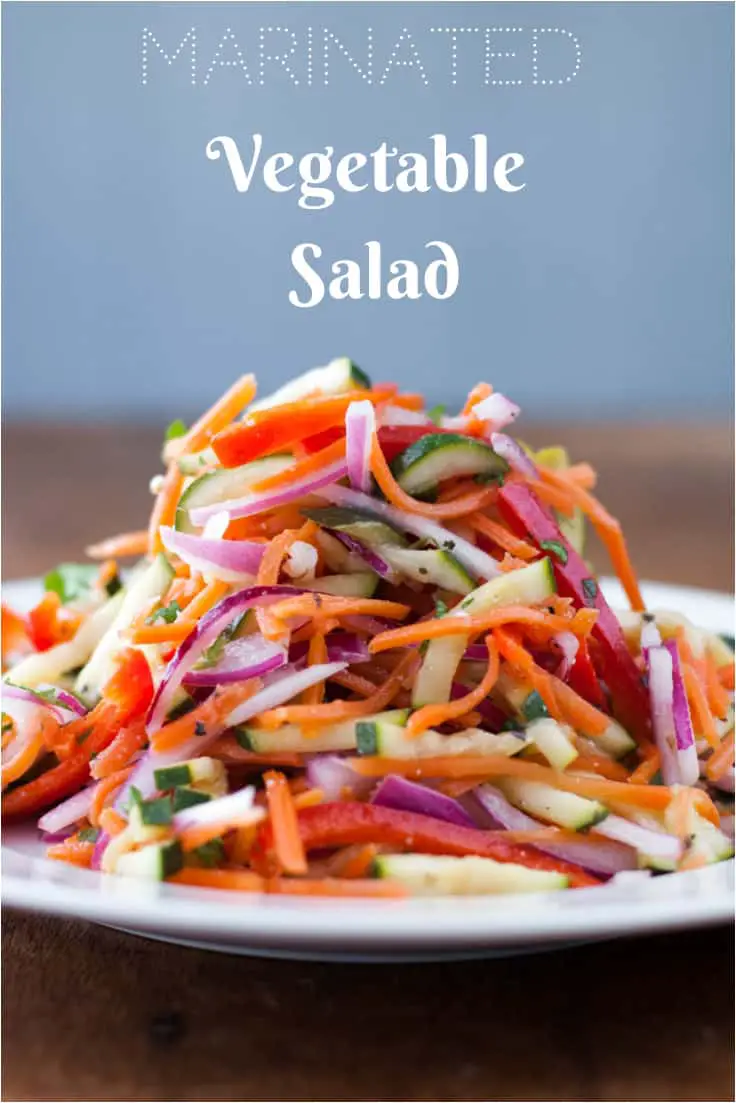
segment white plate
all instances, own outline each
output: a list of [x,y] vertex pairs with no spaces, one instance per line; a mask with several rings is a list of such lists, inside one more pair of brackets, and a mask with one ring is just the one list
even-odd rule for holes
[[[87,920],[162,939],[233,952],[322,959],[417,960],[536,951],[581,941],[708,925],[730,920],[734,915],[733,862],[722,863],[702,870],[568,892],[524,896],[388,901],[315,900],[244,895],[111,877],[46,860],[33,827],[4,828],[2,854],[2,902],[12,907]],[[715,592],[650,583],[642,587],[649,607],[678,609],[709,630],[733,632],[733,598]],[[6,584],[4,598],[20,607],[29,605],[39,593],[36,582],[17,582]],[[613,603],[624,603],[618,584],[604,581],[603,590]]]

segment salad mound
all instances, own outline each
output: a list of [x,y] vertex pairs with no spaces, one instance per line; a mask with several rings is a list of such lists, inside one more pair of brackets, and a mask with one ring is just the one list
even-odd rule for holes
[[[452,417],[392,384],[374,384],[348,359],[300,375],[268,398],[257,400],[254,376],[243,376],[190,428],[177,421],[167,431],[148,530],[112,537],[86,550],[92,563],[60,565],[45,578],[45,596],[25,615],[3,606],[2,820],[35,819],[52,858],[111,874],[249,892],[377,897],[528,892],[597,886],[620,873],[690,870],[733,856],[734,660],[732,645],[672,612],[647,612],[619,524],[594,497],[595,471],[557,447],[534,451],[507,433],[520,408],[485,383],[474,387],[461,411]],[[587,523],[600,535],[632,608],[614,612],[584,554]],[[131,570],[121,574],[118,559],[140,557]]]

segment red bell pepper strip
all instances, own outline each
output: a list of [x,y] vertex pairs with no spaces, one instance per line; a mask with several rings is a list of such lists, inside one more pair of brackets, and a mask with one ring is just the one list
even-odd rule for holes
[[[554,519],[528,487],[518,482],[509,482],[498,491],[498,507],[505,520],[518,535],[530,538],[542,551],[547,551],[553,566],[559,594],[572,598],[577,608],[588,607],[597,608],[599,615],[591,633],[598,644],[596,658],[598,673],[610,690],[614,712],[630,732],[640,741],[646,741],[650,736],[651,725],[649,699],[639,671],[628,649],[618,620],[601,593],[596,580],[582,558],[561,533]],[[541,546],[550,542],[561,545],[564,558]]]
[[297,443],[343,424],[346,411],[351,402],[367,399],[375,403],[387,400],[392,392],[366,391],[355,391],[334,397],[316,398],[281,405],[251,414],[244,421],[233,424],[218,434],[212,441],[212,447],[223,466],[234,467],[288,448]]
[[377,434],[379,443],[386,459],[389,463],[408,447],[424,436],[450,432],[452,430],[444,429],[430,424],[428,425],[414,425],[386,426],[379,429]]
[[142,652],[135,648],[126,648],[116,655],[116,671],[104,685],[103,700],[114,703],[117,713],[117,722],[121,727],[140,717],[147,711],[154,694],[154,688],[149,664]]
[[312,436],[308,437],[302,441],[302,446],[307,454],[311,455],[320,451],[332,444],[345,435],[344,425],[334,427]]
[[583,698],[596,707],[604,711],[608,711],[608,703],[597,676],[588,648],[586,640],[581,638],[575,660],[566,679],[568,685]]
[[[563,873],[569,877],[571,887],[595,886],[601,882],[577,865],[545,855],[530,846],[508,843],[493,837],[484,831],[437,820],[427,815],[358,802],[333,802],[302,809],[298,816],[299,827],[305,850],[337,847],[359,843],[373,843],[420,853],[455,855],[476,855],[491,858],[501,862],[513,862],[532,868]],[[264,837],[262,841],[268,851],[270,824],[263,827]]]

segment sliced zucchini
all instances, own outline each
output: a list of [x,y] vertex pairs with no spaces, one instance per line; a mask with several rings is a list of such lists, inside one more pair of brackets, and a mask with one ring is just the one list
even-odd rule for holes
[[251,404],[247,413],[297,401],[318,392],[324,396],[341,394],[353,390],[371,388],[371,381],[367,374],[348,358],[344,357],[333,360],[325,366],[314,368],[288,382],[272,394]]
[[316,532],[314,538],[326,566],[334,573],[365,573],[366,565],[365,560],[350,551],[332,534],[320,528]]
[[214,799],[210,794],[187,786],[181,786],[174,789],[172,797],[172,807],[174,814],[188,808]]
[[582,831],[602,821],[608,814],[606,807],[599,802],[557,789],[546,784],[507,777],[498,780],[497,784],[507,798],[515,805],[532,816],[571,830]]
[[198,476],[203,474],[203,468],[217,466],[218,462],[217,456],[211,447],[207,447],[202,451],[188,455],[178,457],[176,461],[179,471],[183,474],[189,476]]
[[405,547],[407,542],[402,533],[387,522],[371,512],[347,507],[330,506],[326,507],[303,509],[303,514],[324,528],[343,532],[370,548],[382,548],[386,546]]
[[130,626],[134,620],[150,602],[163,596],[174,576],[174,572],[167,558],[160,553],[121,591],[122,599],[116,616],[78,676],[74,690],[84,698],[95,699],[100,695],[103,686],[115,671],[115,656],[121,646],[120,632]]
[[409,713],[408,709],[384,711],[361,721],[349,721],[324,727],[315,735],[305,734],[304,729],[297,725],[286,725],[273,731],[245,726],[236,730],[236,737],[240,745],[257,754],[312,752],[351,750],[357,747],[357,723],[384,723],[401,728],[406,723]]
[[[572,516],[567,516],[555,510],[554,513],[561,533],[578,553],[582,555],[584,550],[586,533],[586,526],[585,517],[580,507],[575,507]],[[532,456],[537,464],[552,470],[565,470],[570,466],[569,455],[564,447],[555,446],[542,449]]]
[[413,896],[470,895],[554,891],[569,887],[568,876],[553,871],[537,870],[513,863],[498,862],[492,859],[473,856],[458,857],[442,855],[403,854],[377,856],[373,867],[375,876],[396,881],[408,889]]
[[482,476],[489,479],[503,476],[508,470],[508,462],[497,454],[490,445],[483,441],[455,433],[433,433],[429,432],[400,453],[391,463],[392,473],[404,491],[413,496],[418,496],[435,490],[443,480],[459,476]]
[[[556,592],[554,572],[549,559],[545,557],[526,566],[493,579],[474,590],[453,610],[453,615],[463,614],[472,615],[484,613],[498,606],[510,604],[535,604],[543,601]],[[430,703],[444,703],[450,700],[451,687],[458,666],[467,645],[467,636],[450,636],[430,641],[413,688],[412,703],[415,708]]]
[[[685,855],[683,861],[684,867],[702,864],[712,864],[732,857],[734,853],[734,843],[721,831],[697,812],[691,805],[688,814],[688,834],[685,840]],[[673,821],[673,810],[671,802],[664,814],[664,823],[666,828],[674,833],[679,825]]]
[[594,742],[604,751],[616,759],[621,759],[635,749],[637,745],[635,741],[618,722],[612,719],[604,732],[594,738]]
[[357,722],[357,747],[359,755],[380,755],[384,757],[407,759],[439,756],[437,755],[500,754],[511,756],[520,752],[527,745],[524,735],[509,732],[497,734],[474,728],[448,735],[429,730],[414,738],[407,738],[405,729],[395,724],[375,719]]
[[549,717],[536,720],[529,724],[525,733],[553,768],[562,771],[578,757],[578,752],[571,738],[571,731]]
[[120,856],[117,861],[115,871],[118,875],[150,880],[163,880],[180,870],[183,865],[183,854],[180,844],[174,840],[151,844],[136,851],[131,851]]
[[722,635],[707,633],[705,644],[707,650],[712,657],[718,667],[725,666],[730,666],[734,661],[734,650]]
[[175,529],[189,534],[199,531],[190,521],[189,510],[212,505],[240,497],[255,483],[285,470],[295,462],[289,453],[269,456],[234,468],[220,468],[195,478],[184,490],[179,500],[175,518]]
[[88,661],[92,653],[116,619],[123,602],[122,589],[92,613],[79,629],[72,639],[54,646],[45,651],[30,655],[23,659],[4,675],[3,679],[30,688],[46,683],[57,684],[68,671],[78,669]]
[[301,588],[328,595],[348,597],[357,597],[370,598],[374,593],[380,580],[376,574],[372,572],[356,573],[330,575],[308,581],[300,580],[298,584]]
[[394,569],[408,578],[423,583],[432,584],[452,593],[467,595],[476,587],[477,582],[450,551],[442,549],[417,550],[392,547],[380,547],[379,553]]

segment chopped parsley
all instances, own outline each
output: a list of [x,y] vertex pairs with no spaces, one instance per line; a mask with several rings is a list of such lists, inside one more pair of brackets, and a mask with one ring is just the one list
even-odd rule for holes
[[563,565],[567,563],[568,559],[568,553],[563,544],[555,540],[545,540],[540,542],[540,547],[554,555]]
[[80,842],[89,842],[93,843],[97,841],[101,832],[98,828],[90,827],[89,828],[85,828],[79,831],[77,837]]
[[453,551],[457,543],[453,540],[449,539],[444,541],[442,546],[449,551]]
[[14,722],[12,718],[7,714],[3,712],[2,715],[2,734],[4,735],[8,733],[13,731],[14,727]]
[[44,577],[44,589],[48,592],[57,593],[63,604],[86,597],[93,585],[100,569],[94,564],[62,563]]
[[165,442],[184,436],[188,431],[186,424],[180,419],[175,419],[166,429],[164,438]]
[[427,411],[427,415],[435,425],[439,426],[446,411],[446,405],[442,404],[439,404]]
[[582,588],[584,592],[586,600],[586,604],[594,605],[598,595],[598,584],[594,578],[586,578],[582,580]]
[[155,624],[157,620],[162,620],[167,624],[173,623],[176,619],[179,612],[181,612],[181,607],[177,601],[174,600],[167,605],[159,608],[146,618],[146,624]]
[[449,611],[449,608],[445,602],[438,598],[435,601],[435,616],[439,618],[447,615]]
[[194,732],[196,736],[202,736],[206,735],[206,726],[202,721],[195,722]]
[[76,741],[77,745],[82,745],[88,738],[91,734],[93,728],[89,728],[77,734]]
[[549,716],[547,708],[541,696],[535,689],[528,695],[523,704],[522,711],[525,718],[528,722]]
[[225,857],[224,845],[222,839],[216,838],[195,848],[193,853],[201,864],[207,867],[214,867],[223,861]]

